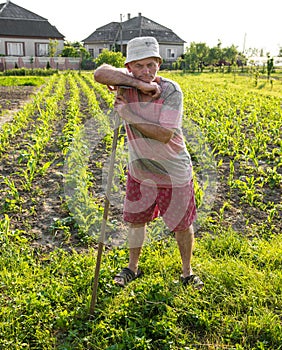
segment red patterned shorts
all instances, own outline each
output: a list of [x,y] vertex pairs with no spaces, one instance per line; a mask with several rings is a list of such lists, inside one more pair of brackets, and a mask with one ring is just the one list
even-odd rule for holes
[[196,208],[194,192],[193,180],[185,186],[180,187],[164,188],[153,186],[147,186],[144,182],[141,184],[133,179],[128,172],[127,180],[126,193],[124,204],[123,218],[127,222],[137,224],[146,223],[151,221],[160,215],[170,230],[175,232],[185,230],[191,225],[196,218]]

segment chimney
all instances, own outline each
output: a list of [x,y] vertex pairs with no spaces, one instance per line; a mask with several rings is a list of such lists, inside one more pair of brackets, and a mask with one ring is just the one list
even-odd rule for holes
[[129,13],[127,15],[129,21],[131,17],[131,14]]
[[141,12],[139,12],[138,15],[140,18],[142,16]]

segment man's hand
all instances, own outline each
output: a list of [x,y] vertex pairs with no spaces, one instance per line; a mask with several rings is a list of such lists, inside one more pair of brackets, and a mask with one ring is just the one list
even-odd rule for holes
[[149,95],[154,99],[157,99],[161,94],[161,89],[160,85],[155,82],[148,83],[146,82],[140,81],[140,84],[137,84],[140,86],[136,87],[144,94]]
[[117,111],[120,116],[121,117],[126,120],[125,116],[123,112],[125,111],[125,108],[128,104],[127,100],[120,94],[119,93],[116,97],[114,105],[115,110]]

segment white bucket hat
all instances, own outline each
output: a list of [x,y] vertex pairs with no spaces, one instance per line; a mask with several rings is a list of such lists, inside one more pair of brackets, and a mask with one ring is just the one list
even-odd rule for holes
[[127,54],[125,64],[138,60],[139,60],[151,57],[156,57],[162,60],[162,59],[159,53],[159,45],[157,41],[154,37],[137,37],[130,40],[127,45]]

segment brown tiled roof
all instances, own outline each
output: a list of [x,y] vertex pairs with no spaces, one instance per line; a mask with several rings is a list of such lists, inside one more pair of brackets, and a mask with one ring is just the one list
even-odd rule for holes
[[97,29],[90,36],[83,40],[84,43],[103,42],[110,42],[112,43],[119,40],[120,32],[122,25],[122,40],[127,41],[135,37],[142,36],[153,36],[157,39],[159,43],[171,43],[182,44],[186,42],[176,35],[172,30],[153,21],[143,16],[140,15],[121,23],[119,22],[112,22]]
[[5,3],[0,4],[0,36],[32,37],[53,38],[60,39],[64,39],[64,36],[58,31],[56,27],[51,25],[48,20],[9,1]]

